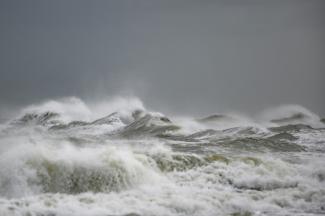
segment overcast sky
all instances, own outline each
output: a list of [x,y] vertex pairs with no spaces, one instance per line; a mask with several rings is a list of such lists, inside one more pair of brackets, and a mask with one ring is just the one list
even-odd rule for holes
[[76,96],[88,100],[123,94],[135,95],[141,98],[145,104],[158,110],[179,113],[210,113],[233,110],[249,113],[253,113],[268,107],[283,104],[300,104],[321,115],[325,115],[325,0],[231,0],[217,1],[163,0],[159,1],[145,0],[91,0],[85,1],[67,0],[0,0],[0,103],[2,107],[10,105],[23,105],[47,99],[68,96]]

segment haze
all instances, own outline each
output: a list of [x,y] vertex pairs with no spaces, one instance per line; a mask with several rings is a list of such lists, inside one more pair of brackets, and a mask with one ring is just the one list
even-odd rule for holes
[[76,96],[89,101],[121,95],[133,95],[142,99],[145,104],[158,110],[169,112],[204,114],[234,110],[246,113],[253,113],[269,107],[284,104],[299,104],[321,115],[325,115],[325,104],[324,100],[325,62],[324,32],[325,22],[325,2],[321,0],[309,0],[235,1],[231,0],[219,1],[170,1],[130,0],[92,1],[60,0],[56,1],[42,0],[19,1],[15,0],[1,0],[0,5],[0,101],[1,107],[20,106],[48,99],[70,96]]

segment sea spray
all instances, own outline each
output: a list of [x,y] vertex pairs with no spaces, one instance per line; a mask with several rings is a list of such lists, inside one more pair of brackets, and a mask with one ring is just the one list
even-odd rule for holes
[[0,215],[208,215],[319,215],[325,213],[325,159],[325,126],[317,115],[300,106],[285,106],[268,110],[255,118],[251,118],[236,114],[216,114],[200,118],[194,117],[166,116],[161,113],[147,110],[138,98],[119,98],[92,104],[88,104],[77,98],[65,98],[60,100],[41,103],[24,108],[12,119],[1,125],[0,138]]

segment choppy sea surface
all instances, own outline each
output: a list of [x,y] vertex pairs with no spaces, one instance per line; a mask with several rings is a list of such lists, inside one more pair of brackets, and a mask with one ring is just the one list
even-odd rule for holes
[[283,106],[269,109],[251,118],[236,114],[216,114],[200,117],[168,116],[145,108],[139,100],[131,98],[89,105],[76,98],[68,98],[25,107],[15,116],[0,124],[0,216],[64,216],[68,215],[77,216],[154,216],[183,216],[187,215],[208,216],[226,215],[233,216],[268,215],[325,215],[325,127],[324,120],[305,108],[295,105]]

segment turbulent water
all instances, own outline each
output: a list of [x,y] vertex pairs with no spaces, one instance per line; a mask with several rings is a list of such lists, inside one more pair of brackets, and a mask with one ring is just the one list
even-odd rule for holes
[[192,215],[205,216],[227,215],[238,216],[261,215],[325,215],[325,123],[317,115],[300,106],[284,106],[268,110],[252,118],[234,114],[218,114],[200,118],[169,116],[147,110],[138,99],[117,99],[110,102],[87,105],[76,97],[25,107],[13,118],[1,124],[0,133],[0,216],[22,215],[26,216],[105,215],[109,216],[136,215]]

